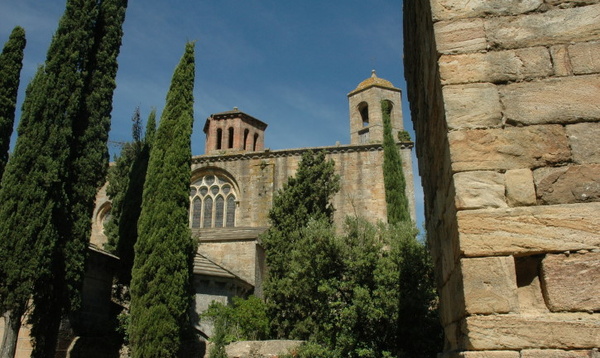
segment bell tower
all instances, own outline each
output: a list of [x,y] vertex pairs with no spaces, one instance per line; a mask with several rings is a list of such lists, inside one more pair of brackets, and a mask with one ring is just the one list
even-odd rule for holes
[[239,111],[237,107],[232,110],[211,115],[206,121],[204,128],[204,132],[206,136],[205,149],[205,154],[219,154],[235,152],[243,152],[260,151],[264,150],[264,134],[267,124],[245,113]]
[[388,101],[390,110],[390,116],[392,125],[392,129],[395,139],[398,132],[403,130],[403,126],[401,96],[401,90],[393,86],[391,82],[381,78],[377,77],[375,70],[372,70],[371,77],[363,81],[352,91],[348,95],[349,105],[351,144],[358,144],[379,143],[383,142],[383,119],[381,101]]

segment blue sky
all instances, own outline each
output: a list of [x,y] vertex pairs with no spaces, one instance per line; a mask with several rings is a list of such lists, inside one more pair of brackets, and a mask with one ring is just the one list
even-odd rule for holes
[[[196,40],[195,120],[192,141],[192,154],[204,154],[203,125],[208,115],[237,108],[269,124],[264,138],[266,147],[273,149],[321,146],[349,143],[348,94],[376,68],[379,77],[387,79],[403,91],[404,126],[413,133],[406,99],[402,57],[402,0],[340,0],[324,1],[250,0],[214,0],[202,1],[180,0],[129,0],[119,64],[110,138],[114,142],[128,141],[131,137],[131,116],[138,105],[144,120],[152,108],[162,111],[173,71],[183,52],[186,41]],[[37,66],[43,63],[48,46],[65,6],[65,0],[0,0],[0,43],[4,43],[13,27],[19,25],[25,28],[28,41],[23,68],[19,106],[23,99],[24,88],[33,76]],[[417,175],[417,193],[418,227],[422,227],[422,193]],[[111,154],[119,149],[112,144]]]

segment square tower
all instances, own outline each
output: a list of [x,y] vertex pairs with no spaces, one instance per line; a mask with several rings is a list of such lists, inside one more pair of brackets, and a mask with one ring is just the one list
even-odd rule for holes
[[401,90],[393,86],[391,82],[378,77],[373,69],[371,77],[361,82],[353,91],[348,94],[349,103],[350,123],[351,144],[360,144],[379,143],[383,142],[383,119],[381,101],[388,101],[391,109],[390,116],[394,136],[403,129],[402,107],[401,100]]
[[235,106],[233,110],[215,114],[213,114],[207,119],[203,130],[206,135],[205,150],[205,154],[216,154],[232,152],[260,151],[264,150],[264,134],[267,124],[251,116],[240,111]]

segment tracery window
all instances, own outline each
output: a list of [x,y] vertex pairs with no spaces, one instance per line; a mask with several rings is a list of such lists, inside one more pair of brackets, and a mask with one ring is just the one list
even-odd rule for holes
[[231,227],[235,227],[236,196],[234,188],[231,182],[225,177],[213,174],[209,174],[198,179],[191,184],[190,189],[190,224],[192,228]]

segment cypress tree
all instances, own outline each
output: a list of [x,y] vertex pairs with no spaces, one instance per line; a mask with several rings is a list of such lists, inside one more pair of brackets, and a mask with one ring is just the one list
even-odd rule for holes
[[26,43],[25,32],[23,28],[17,26],[13,30],[0,55],[0,176],[2,175],[8,158],[8,154],[10,139],[13,129],[17,96],[20,79],[20,74],[22,67],[23,53]]
[[191,137],[193,121],[194,43],[188,43],[183,56],[174,73],[159,126],[153,141],[143,195],[142,211],[139,219],[138,230],[139,237],[135,247],[135,254],[131,285],[131,323],[129,333],[133,357],[171,357],[180,352],[182,341],[190,326],[188,316],[192,300],[191,280],[193,257],[195,248],[188,225],[189,195],[191,155]]
[[383,172],[384,178],[385,196],[387,207],[387,219],[389,224],[394,224],[406,221],[411,221],[407,196],[406,195],[406,186],[405,179],[402,168],[402,161],[392,132],[392,128],[390,116],[391,109],[388,101],[384,100],[381,103],[383,117],[384,131],[384,136],[383,145],[384,153]]
[[[30,319],[34,341],[33,357],[53,356],[61,317],[64,312],[76,308],[78,304],[77,293],[81,283],[88,237],[82,238],[79,221],[87,214],[80,204],[84,194],[94,196],[96,190],[84,190],[72,181],[81,180],[81,175],[73,175],[83,166],[79,156],[94,150],[87,146],[83,151],[79,144],[90,138],[103,137],[102,131],[108,132],[107,120],[104,115],[102,129],[89,130],[97,112],[110,113],[110,100],[105,87],[114,87],[114,75],[110,79],[101,73],[111,73],[109,61],[100,61],[101,55],[109,46],[101,44],[111,36],[96,36],[106,30],[108,22],[101,19],[123,19],[109,5],[112,0],[106,0],[101,4],[95,0],[68,0],[65,11],[49,49],[45,66],[39,69],[26,94],[19,129],[19,135],[13,156],[7,166],[0,195],[3,204],[0,208],[0,232],[3,239],[0,250],[1,271],[8,279],[1,283],[2,303],[16,318],[21,316],[26,303],[33,297],[33,308]],[[96,162],[85,174],[94,177],[94,172],[106,170]],[[119,48],[120,40],[111,45]],[[89,227],[90,214],[85,218]]]
[[[141,211],[142,197],[152,142],[156,125],[156,111],[152,110],[147,121],[145,136],[141,138],[141,127],[138,120],[134,120],[133,130],[134,142],[125,144],[115,165],[109,171],[109,185],[106,192],[110,196],[112,203],[111,214],[112,218],[107,227],[107,234],[109,241],[107,248],[119,256],[121,264],[118,280],[120,284],[129,285],[131,278],[131,270],[133,266],[134,246],[138,236],[137,225]],[[133,118],[139,118],[139,107]]]

